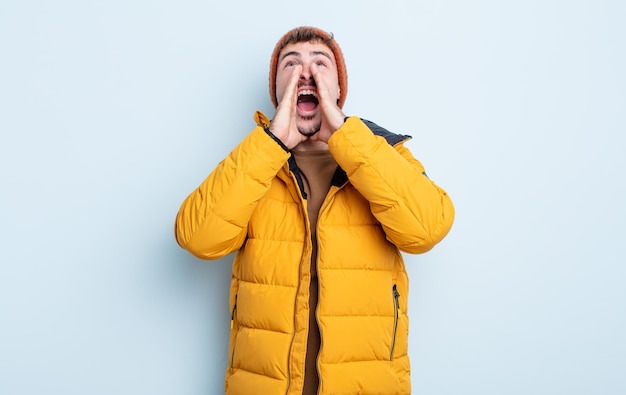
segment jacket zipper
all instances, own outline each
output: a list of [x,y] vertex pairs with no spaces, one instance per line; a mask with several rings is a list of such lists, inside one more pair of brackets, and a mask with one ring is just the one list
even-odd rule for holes
[[396,340],[398,323],[400,306],[399,301],[400,294],[397,289],[397,285],[395,283],[392,288],[392,293],[394,304],[394,325],[393,329],[391,346],[390,351],[390,361],[393,361],[393,358]]
[[[293,345],[295,338],[296,331],[295,324],[296,326],[297,304],[298,294],[301,284],[302,260],[299,265],[298,272],[298,284],[296,290],[296,297],[294,301],[294,324],[293,331],[288,353],[287,370],[287,385],[285,393],[287,395],[289,392],[291,385],[291,357]],[[298,185],[298,190],[300,191],[300,195],[301,203],[306,200],[306,195],[299,172],[295,163],[295,158],[293,163],[294,169],[292,169],[292,165],[291,160],[292,156],[289,163],[290,165],[290,171],[292,176],[296,181],[296,185]],[[301,207],[304,211],[305,218],[309,218],[306,212],[306,210],[304,203]]]
[[[235,295],[235,300],[231,314],[231,329],[232,331],[235,323],[237,304],[237,295]],[[231,363],[230,365],[231,369],[234,368],[234,359],[236,342],[237,332],[234,339],[233,340],[233,347],[231,355]]]
[[[321,327],[319,324],[319,319],[317,305],[316,308],[315,315],[320,334],[320,346],[316,360],[317,371],[318,375],[318,394],[320,394],[322,383],[322,378],[319,374],[319,359],[323,345],[323,336]],[[298,185],[301,193],[301,201],[306,200],[306,196],[299,171],[294,161],[294,168],[292,169],[290,162],[290,170],[292,173],[292,177],[296,179],[296,185]],[[325,199],[320,208],[318,216],[317,231],[316,233],[319,234],[319,219],[332,198],[347,182],[340,186],[337,186],[337,190],[333,192],[329,191]],[[291,382],[291,375],[290,364],[288,360],[287,379],[287,387],[286,394],[289,393]],[[318,241],[318,252],[317,259],[315,263],[318,270],[318,282],[319,280],[319,239]],[[293,341],[295,337],[295,327],[291,342],[289,352],[289,360],[291,355],[291,350],[293,345]],[[299,268],[298,290],[300,286],[300,278],[302,266],[302,261]],[[304,206],[303,206],[305,218],[307,218],[307,224],[308,222],[308,215]],[[320,288],[318,285],[318,305],[320,300],[319,296]],[[333,186],[331,185],[331,191]],[[295,313],[295,307],[294,309],[294,315]]]
[[[320,345],[317,357],[316,358],[316,368],[318,376],[318,389],[317,391],[318,395],[321,394],[322,382],[322,378],[320,374],[320,362],[319,362],[322,349],[323,349],[324,338],[318,315],[319,311],[318,307],[321,299],[320,294],[321,287],[319,285],[320,276],[319,265],[320,254],[319,248],[320,244],[319,239],[317,244],[318,248],[317,258],[315,263],[317,272],[318,280],[318,304],[316,307],[315,316],[320,335]],[[330,189],[327,194],[320,208],[318,216],[318,220],[316,226],[316,235],[319,235],[319,220],[322,216],[323,213],[341,187],[337,187],[337,189],[333,191],[333,186],[331,185]]]

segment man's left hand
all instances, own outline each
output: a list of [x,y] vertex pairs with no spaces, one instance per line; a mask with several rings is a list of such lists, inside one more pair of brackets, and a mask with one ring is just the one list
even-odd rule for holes
[[313,64],[311,67],[312,73],[317,87],[318,99],[322,114],[323,120],[329,128],[323,128],[318,133],[311,137],[311,140],[318,140],[327,142],[334,132],[343,125],[345,118],[344,114],[329,91],[329,86],[325,79],[324,75],[317,65]]

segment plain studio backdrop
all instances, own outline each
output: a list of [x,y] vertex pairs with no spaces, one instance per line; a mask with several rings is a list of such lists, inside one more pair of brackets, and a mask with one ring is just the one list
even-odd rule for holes
[[413,393],[425,395],[626,394],[626,347],[626,175],[626,99],[625,2],[593,0],[467,1],[222,1],[200,0],[27,1],[4,0],[0,5],[0,391],[1,395],[222,394],[230,319],[227,301],[232,255],[216,261],[200,261],[178,247],[173,236],[173,220],[182,201],[252,128],[255,109],[274,115],[267,88],[269,55],[279,37],[293,26],[315,25],[334,33],[344,52],[350,77],[345,113],[365,117],[395,132],[413,135],[408,145],[425,166],[430,177],[450,193],[458,214],[450,235],[429,254],[405,256],[410,278],[410,346]]

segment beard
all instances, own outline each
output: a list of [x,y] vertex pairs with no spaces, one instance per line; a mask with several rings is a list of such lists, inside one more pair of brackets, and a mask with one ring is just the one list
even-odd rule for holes
[[[314,135],[318,132],[320,131],[322,122],[320,119],[317,123],[311,125],[303,126],[298,126],[298,131],[303,135],[307,137],[310,137]],[[314,117],[309,117],[303,118],[305,117],[301,118],[306,121],[312,120],[313,118]]]

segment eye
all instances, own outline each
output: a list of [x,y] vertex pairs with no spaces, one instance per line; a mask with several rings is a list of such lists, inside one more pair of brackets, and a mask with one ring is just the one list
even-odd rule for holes
[[316,63],[316,65],[320,66],[324,66],[326,65],[324,61],[322,60],[318,60],[314,63]]
[[284,68],[293,67],[297,65],[298,63],[297,61],[293,60],[288,60],[284,62],[283,66]]

